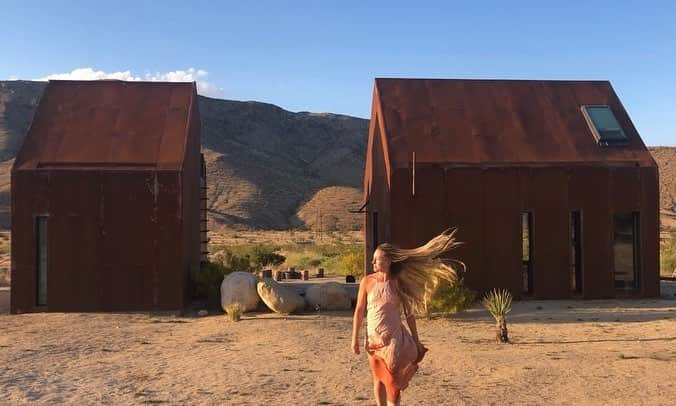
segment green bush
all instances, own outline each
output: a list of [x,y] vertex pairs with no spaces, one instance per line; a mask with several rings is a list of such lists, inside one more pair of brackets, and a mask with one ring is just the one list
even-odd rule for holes
[[442,281],[428,305],[427,312],[429,318],[434,313],[458,313],[462,312],[471,306],[477,300],[477,293],[465,286],[461,279],[455,283],[450,283],[446,281]]
[[236,271],[240,271],[247,272],[253,270],[251,262],[249,255],[240,256],[235,254],[230,251],[225,251],[221,260],[221,264],[225,268],[230,270],[230,272]]
[[328,258],[337,257],[345,252],[345,247],[341,244],[317,244],[314,248],[318,255]]
[[344,275],[351,275],[358,276],[363,274],[364,262],[363,252],[353,251],[348,253],[343,256],[341,261],[342,269]]
[[312,258],[308,256],[302,256],[297,262],[296,266],[300,268],[301,269],[306,269],[315,268],[319,267],[322,263],[322,260],[318,258]]
[[281,248],[269,245],[259,244],[253,247],[250,255],[251,263],[255,269],[262,269],[269,266],[277,266],[283,263],[286,259],[286,257],[276,252]]
[[247,272],[251,270],[251,264],[248,256],[241,256],[225,251],[219,255],[216,260],[204,263],[199,267],[194,267],[191,271],[191,280],[192,296],[193,300],[204,301],[209,309],[220,308],[220,287],[224,278],[229,274],[235,271],[240,271]]

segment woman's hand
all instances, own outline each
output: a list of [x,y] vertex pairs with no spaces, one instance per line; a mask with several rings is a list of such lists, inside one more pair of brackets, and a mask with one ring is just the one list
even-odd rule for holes
[[354,339],[353,339],[351,344],[352,350],[354,354],[358,355],[360,354],[360,350],[358,340]]
[[416,337],[415,342],[417,346],[418,356],[416,362],[420,362],[424,357],[428,350]]

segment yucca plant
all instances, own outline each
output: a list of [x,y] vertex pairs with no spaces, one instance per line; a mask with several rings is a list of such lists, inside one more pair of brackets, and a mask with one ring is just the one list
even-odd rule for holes
[[509,342],[508,333],[506,322],[506,314],[510,312],[511,309],[512,297],[511,293],[505,289],[503,290],[493,289],[483,297],[482,303],[496,320],[496,341],[499,342],[505,343]]
[[225,309],[229,320],[235,322],[240,321],[241,317],[244,312],[244,307],[240,304],[238,303],[235,303],[228,305]]

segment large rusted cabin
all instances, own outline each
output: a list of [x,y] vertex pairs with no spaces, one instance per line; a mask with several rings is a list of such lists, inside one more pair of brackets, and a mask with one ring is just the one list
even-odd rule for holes
[[400,79],[376,79],[375,83],[364,182],[366,205],[365,234],[365,257],[368,268],[374,247],[386,241],[406,247],[420,245],[449,226],[458,226],[458,239],[466,243],[452,254],[467,264],[466,285],[482,292],[495,287],[508,288],[516,297],[555,298],[604,298],[634,296],[647,297],[659,295],[659,209],[658,168],[608,81],[448,80]]
[[171,310],[183,308],[187,297],[190,268],[200,266],[200,120],[195,84],[105,81],[86,82],[68,81],[50,81],[45,90],[26,138],[12,169],[12,279],[11,311],[15,313],[41,311]]

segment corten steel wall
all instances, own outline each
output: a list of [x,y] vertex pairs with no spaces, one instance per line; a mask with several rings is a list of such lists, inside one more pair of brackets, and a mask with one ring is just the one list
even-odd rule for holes
[[185,289],[183,289],[183,304],[190,299],[190,270],[199,270],[201,255],[201,231],[200,212],[201,208],[200,201],[201,193],[200,172],[201,168],[200,151],[200,116],[198,108],[197,97],[194,97],[191,111],[189,136],[186,142],[186,158],[183,163],[182,178],[181,183],[183,194],[182,198],[183,240],[182,244],[183,250],[183,267],[184,273],[182,278]]
[[584,298],[615,298],[612,249],[613,229],[613,213],[618,212],[640,212],[640,248],[641,256],[639,288],[633,296],[659,296],[658,264],[659,244],[657,229],[657,208],[653,197],[657,191],[657,174],[654,169],[631,166],[602,167],[588,166],[558,167],[443,167],[439,165],[420,165],[416,171],[416,194],[411,194],[411,169],[397,169],[392,176],[391,242],[406,247],[421,245],[448,227],[459,227],[457,238],[465,243],[449,255],[467,263],[468,271],[464,278],[468,286],[483,293],[493,287],[508,288],[519,298],[522,294],[521,255],[521,212],[532,212],[532,243],[533,297],[553,299],[574,297],[570,283],[571,262],[570,245],[570,212],[575,210],[581,212],[582,294]]
[[[181,120],[175,93],[154,84],[149,88],[134,88],[130,91],[142,97],[130,101],[135,112],[144,101],[156,96],[169,101],[165,123],[159,125],[150,121],[138,124],[146,128],[163,130],[160,147],[139,134],[135,135],[134,142],[158,153],[152,162],[86,163],[71,165],[59,162],[70,150],[55,156],[57,164],[39,165],[45,153],[39,150],[40,133],[30,134],[37,129],[50,131],[50,109],[54,109],[54,101],[40,105],[27,139],[12,170],[12,285],[11,310],[15,313],[40,311],[172,310],[183,308],[187,297],[189,268],[199,263],[199,114],[194,103],[190,119]],[[40,215],[48,215],[47,226],[48,265],[47,278],[47,307],[36,306],[36,249],[35,218]],[[79,82],[88,96],[101,94],[119,95],[122,86],[146,86],[115,83],[97,83],[92,85]],[[110,144],[101,147],[124,157],[124,145]],[[178,151],[186,151],[185,155],[163,152],[163,147],[179,144]],[[191,88],[179,90],[195,101],[194,83]],[[138,148],[132,154],[135,158],[148,159]],[[79,90],[57,83],[76,96]],[[118,124],[127,120],[135,124],[131,117],[119,117]],[[95,110],[98,104],[94,101],[90,107]],[[93,110],[90,116],[101,117]]]
[[[408,247],[422,244],[448,227],[459,226],[458,239],[466,243],[449,255],[463,259],[468,267],[467,284],[482,291],[495,287],[509,288],[517,297],[522,294],[521,212],[530,211],[532,216],[532,294],[539,298],[563,298],[571,296],[571,210],[581,214],[582,294],[584,298],[604,298],[627,294],[614,288],[613,221],[615,213],[638,212],[640,216],[639,287],[633,294],[639,296],[659,295],[659,198],[657,166],[608,81],[572,81],[375,79],[371,120],[364,178],[364,196],[368,201],[365,225],[365,256],[368,270],[373,248],[371,232],[373,211],[387,211],[379,225],[379,242],[388,241]],[[612,147],[598,146],[581,111],[581,105],[608,105],[627,136],[627,145]],[[415,165],[415,196],[412,195],[412,174]]]
[[365,207],[364,222],[364,236],[365,250],[364,255],[365,265],[364,269],[368,273],[372,272],[372,256],[377,244],[374,241],[374,213],[377,213],[378,218],[377,235],[377,243],[389,242],[391,232],[390,227],[391,223],[390,218],[390,186],[385,175],[386,172],[380,135],[378,120],[373,120],[371,124],[376,126],[373,129],[376,135],[373,139],[369,148],[372,152],[373,159],[369,159],[367,165],[373,169],[369,173],[373,175],[365,179],[364,192],[365,190],[364,199],[369,199]]

